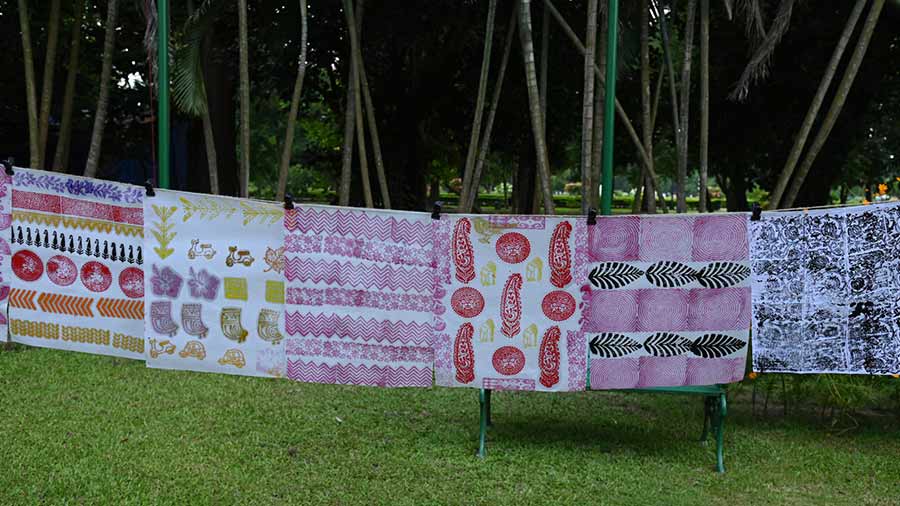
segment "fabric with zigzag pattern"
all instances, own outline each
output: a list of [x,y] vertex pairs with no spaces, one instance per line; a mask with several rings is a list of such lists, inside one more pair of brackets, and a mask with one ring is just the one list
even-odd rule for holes
[[286,311],[285,315],[287,376],[295,381],[392,387],[430,387],[432,382],[434,328],[441,320],[434,316],[435,290],[434,224],[429,214],[298,205],[285,213],[283,229],[285,249]]

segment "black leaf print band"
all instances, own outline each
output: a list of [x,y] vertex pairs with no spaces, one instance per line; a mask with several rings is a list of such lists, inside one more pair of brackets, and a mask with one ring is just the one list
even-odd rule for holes
[[627,335],[616,333],[602,333],[593,337],[589,343],[591,354],[603,358],[619,358],[638,351],[642,349],[651,356],[660,357],[673,357],[689,353],[704,358],[721,358],[736,352],[746,346],[746,342],[732,336],[716,333],[705,334],[693,340],[675,333],[667,332],[659,332],[650,336],[642,343]]
[[748,279],[751,271],[748,266],[733,262],[713,262],[698,270],[693,268],[686,264],[673,261],[660,261],[649,266],[645,271],[628,263],[618,262],[608,262],[602,263],[592,268],[588,276],[589,281],[597,288],[607,290],[623,288],[633,283],[643,277],[652,285],[662,288],[675,288],[687,285],[695,281],[705,288],[725,288],[737,285]]

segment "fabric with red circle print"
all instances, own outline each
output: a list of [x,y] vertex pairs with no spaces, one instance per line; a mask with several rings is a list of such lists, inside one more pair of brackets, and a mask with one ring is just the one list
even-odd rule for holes
[[556,290],[545,295],[542,301],[542,310],[546,317],[557,322],[566,320],[574,314],[576,307],[576,303],[575,299],[570,293],[560,290]]
[[74,283],[78,277],[79,273],[78,268],[72,260],[62,255],[55,255],[47,261],[46,269],[48,278],[54,283],[60,286],[68,286]]
[[125,295],[130,298],[142,298],[144,295],[144,274],[141,269],[134,267],[128,267],[119,274],[118,281],[120,288]]
[[517,264],[522,262],[530,256],[531,246],[530,242],[526,236],[517,232],[510,232],[502,235],[497,241],[495,247],[496,252],[499,258],[505,262],[511,264]]
[[492,357],[492,364],[495,370],[502,375],[511,376],[520,373],[524,368],[526,362],[526,358],[523,352],[514,346],[503,346],[495,351]]
[[451,306],[457,314],[464,318],[472,318],[477,316],[483,311],[485,303],[484,297],[477,289],[470,287],[463,287],[456,290],[451,297]]
[[15,274],[21,279],[28,282],[32,282],[38,280],[42,275],[44,271],[44,267],[43,262],[37,254],[29,250],[21,250],[14,254],[12,258],[12,268]]
[[109,268],[97,261],[89,261],[82,266],[81,271],[81,280],[84,286],[89,290],[95,292],[103,292],[107,290],[112,283],[112,275]]

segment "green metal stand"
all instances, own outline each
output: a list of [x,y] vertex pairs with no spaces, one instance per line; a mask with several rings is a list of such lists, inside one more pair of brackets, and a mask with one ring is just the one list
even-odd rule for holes
[[[716,442],[716,470],[720,473],[725,473],[724,460],[724,423],[727,410],[726,387],[722,385],[712,385],[708,386],[693,386],[674,388],[664,387],[624,390],[629,392],[662,393],[700,395],[704,397],[704,419],[700,442],[706,445],[711,430]],[[486,448],[486,440],[488,427],[492,425],[491,420],[491,390],[482,388],[479,392],[480,416],[479,447],[477,453],[478,458],[485,458],[487,453]]]
[[158,101],[158,182],[159,188],[169,189],[170,181],[170,137],[169,70],[168,65],[169,61],[168,50],[169,33],[168,0],[157,0],[157,64],[158,70],[157,79]]

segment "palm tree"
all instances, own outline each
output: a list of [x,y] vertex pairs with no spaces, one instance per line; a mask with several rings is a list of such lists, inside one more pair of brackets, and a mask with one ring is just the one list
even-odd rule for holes
[[247,0],[238,0],[239,32],[239,75],[240,101],[240,145],[241,151],[239,177],[240,196],[247,197],[249,189],[250,155],[250,91],[248,45],[248,19]]
[[464,170],[460,198],[460,203],[464,205],[469,199],[469,193],[474,191],[477,195],[478,188],[471,186],[473,173],[477,155],[477,148],[479,144],[480,134],[490,63],[493,34],[497,0],[489,0],[485,32],[485,40],[481,65],[479,82],[476,99],[476,104]]
[[595,59],[594,53],[595,49],[597,21],[597,0],[588,0],[587,13],[586,42],[583,67],[584,85],[582,112],[581,174],[582,212],[586,214],[590,204],[588,194],[593,186],[591,177],[592,167],[593,114],[594,110],[594,88],[595,78],[593,70]]
[[30,165],[34,168],[40,168],[40,152],[38,118],[37,106],[35,90],[35,81],[33,57],[30,35],[30,26],[26,0],[18,0],[19,17],[23,49],[23,59],[24,67],[29,128]]
[[677,198],[676,207],[678,212],[682,213],[687,212],[686,195],[686,185],[689,138],[688,132],[689,126],[690,93],[691,85],[691,69],[696,7],[697,0],[688,0],[686,16],[686,22],[684,40],[684,54],[682,63],[680,111],[679,128],[681,135],[679,142],[676,185],[677,189]]
[[277,191],[277,200],[281,201],[285,194],[291,154],[297,117],[307,64],[307,5],[306,0],[299,0],[301,17],[301,47],[298,65],[298,71],[294,86],[283,149],[279,169],[279,177]]
[[109,0],[105,32],[104,46],[102,58],[102,67],[100,79],[100,86],[89,152],[84,173],[85,177],[95,177],[98,167],[109,99],[109,93],[117,16],[118,0]]
[[78,72],[78,66],[80,47],[80,36],[84,10],[84,0],[76,0],[74,7],[74,15],[71,39],[66,83],[64,93],[60,131],[56,146],[52,167],[54,171],[66,172],[68,163],[68,157],[71,138],[72,113],[76,79]]
[[[654,163],[653,154],[653,122],[651,110],[650,75],[649,42],[649,30],[650,20],[647,0],[641,0],[639,5],[641,30],[640,35],[641,87],[641,100],[642,114],[641,121],[643,142],[651,167]],[[648,172],[646,168],[642,166],[641,177],[638,184],[638,188],[643,188],[642,192],[647,203],[656,202],[653,197],[655,190],[652,183],[647,176]],[[635,195],[635,211],[640,211],[642,202]],[[651,211],[649,204],[647,212]]]
[[543,196],[545,214],[554,214],[554,206],[550,182],[549,163],[544,132],[537,81],[531,24],[530,7],[530,0],[521,0],[519,15],[519,32],[526,75],[526,81],[529,99],[530,116],[534,138],[540,183]]
[[339,199],[339,205],[344,206],[349,206],[354,141],[355,121],[355,84],[358,80],[357,77],[358,67],[354,65],[352,56],[348,68],[348,79],[346,85],[346,89],[344,132],[342,155],[342,164],[338,195]]
[[40,164],[42,168],[46,159],[46,147],[48,134],[50,110],[53,86],[54,82],[53,78],[55,69],[56,53],[60,20],[60,0],[52,0],[50,10],[48,26],[48,34],[44,72],[42,76],[43,83],[40,107],[39,128],[39,148]]

